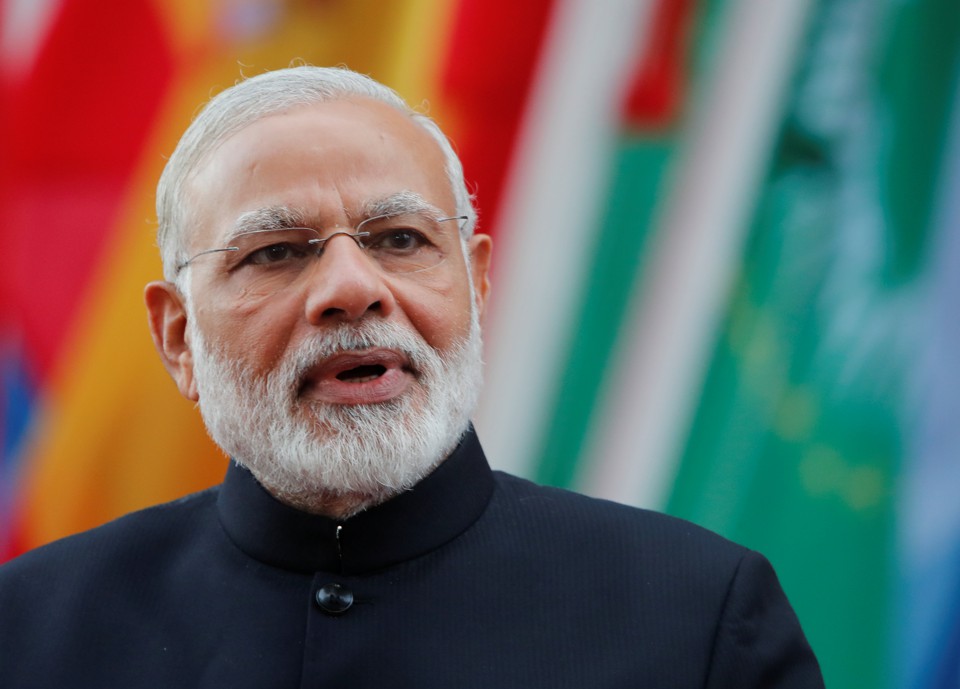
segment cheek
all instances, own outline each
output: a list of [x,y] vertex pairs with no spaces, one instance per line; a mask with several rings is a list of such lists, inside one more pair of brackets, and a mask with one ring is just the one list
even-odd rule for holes
[[403,290],[398,288],[394,293],[401,308],[413,327],[431,347],[443,351],[466,338],[469,334],[471,305],[469,289],[465,281],[447,278],[422,285],[415,289],[410,288]]
[[284,356],[290,339],[291,328],[284,316],[290,312],[281,301],[274,299],[269,305],[253,302],[234,303],[224,308],[207,308],[197,313],[197,321],[209,346],[217,348],[234,360],[243,362],[254,371],[268,371],[273,369]]

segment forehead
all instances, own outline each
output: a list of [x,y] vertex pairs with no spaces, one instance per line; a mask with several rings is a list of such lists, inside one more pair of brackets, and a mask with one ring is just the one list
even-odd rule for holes
[[224,141],[197,169],[186,190],[194,221],[186,242],[194,245],[223,237],[238,217],[256,209],[283,206],[302,209],[311,216],[333,223],[346,223],[369,203],[406,190],[418,195],[430,204],[452,214],[455,209],[453,194],[445,172],[445,160],[437,142],[406,113],[380,102],[361,97],[299,107],[257,120]]

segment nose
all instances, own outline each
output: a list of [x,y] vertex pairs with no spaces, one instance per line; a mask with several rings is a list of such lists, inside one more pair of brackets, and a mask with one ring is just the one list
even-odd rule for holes
[[396,306],[395,298],[376,263],[368,257],[352,237],[342,233],[331,235],[324,245],[323,253],[311,270],[309,276],[309,291],[306,301],[306,316],[309,323],[316,325],[333,322],[359,320],[372,312],[384,317],[390,315]]

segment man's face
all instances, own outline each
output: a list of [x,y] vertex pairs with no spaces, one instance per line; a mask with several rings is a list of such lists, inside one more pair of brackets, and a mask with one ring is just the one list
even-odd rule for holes
[[[211,361],[243,380],[241,395],[278,386],[283,413],[308,426],[320,441],[339,430],[315,420],[327,411],[374,411],[388,421],[391,408],[426,413],[437,387],[448,384],[442,377],[457,377],[457,362],[470,341],[472,317],[481,311],[488,289],[489,238],[478,234],[465,244],[471,260],[464,256],[457,221],[440,222],[446,247],[443,262],[412,274],[385,270],[348,237],[337,234],[325,243],[323,255],[281,288],[262,289],[228,251],[207,254],[188,265],[191,302],[182,320],[170,286],[148,285],[147,298],[155,339],[184,396],[205,403],[203,364]],[[436,218],[457,215],[440,147],[403,113],[373,100],[353,99],[301,107],[256,121],[225,141],[200,167],[188,190],[191,226],[186,241],[188,255],[230,245],[234,236],[259,222],[287,214],[325,238],[336,232],[353,232],[361,222],[398,199]],[[450,357],[453,368],[434,367],[433,381],[400,343],[408,333],[441,358]],[[392,332],[398,337],[370,340],[349,338],[351,332]],[[329,349],[330,341],[341,341],[347,332],[348,349]],[[183,346],[176,346],[176,324],[183,324]],[[316,361],[303,361],[304,352],[311,352]],[[418,416],[395,419],[416,424]],[[276,382],[278,376],[292,376],[296,380]]]
[[[404,191],[415,193],[450,217],[457,214],[439,146],[404,114],[377,101],[356,99],[308,106],[258,120],[228,139],[203,165],[190,188],[193,227],[188,238],[188,255],[225,244],[243,214],[281,206],[301,211],[305,223],[326,237],[333,229],[352,228],[362,219],[364,206]],[[441,351],[467,336],[470,322],[470,276],[463,253],[455,251],[439,266],[413,275],[389,276],[380,271],[348,237],[337,236],[326,245],[323,257],[310,275],[283,292],[264,296],[231,289],[229,278],[210,269],[215,261],[198,261],[190,267],[197,324],[212,345],[261,374],[270,371],[281,356],[319,328],[369,317],[386,319],[416,330],[431,347]],[[317,380],[316,391],[308,391],[316,400],[351,404],[398,393],[417,381],[403,371],[383,393],[361,384]],[[484,296],[485,259],[478,256],[472,268],[478,295]],[[455,238],[459,224],[451,220],[443,228]],[[474,253],[484,238],[474,237],[470,246]]]

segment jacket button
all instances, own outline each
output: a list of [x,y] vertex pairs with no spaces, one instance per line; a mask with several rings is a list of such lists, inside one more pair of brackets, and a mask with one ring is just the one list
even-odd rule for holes
[[325,613],[332,615],[338,615],[343,613],[352,606],[354,599],[352,591],[342,585],[335,583],[329,583],[317,590],[315,598],[318,605]]

